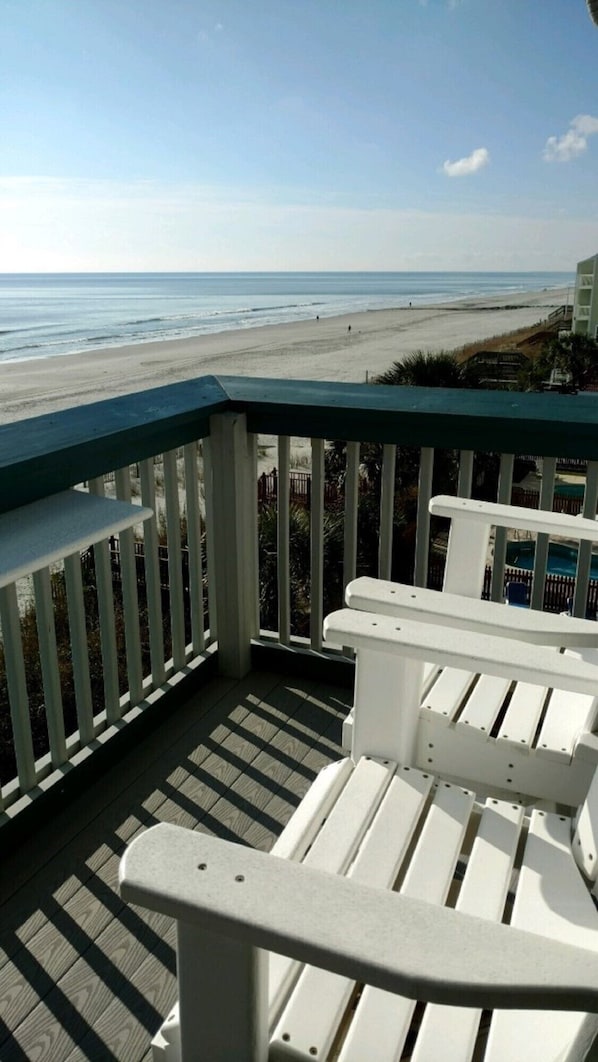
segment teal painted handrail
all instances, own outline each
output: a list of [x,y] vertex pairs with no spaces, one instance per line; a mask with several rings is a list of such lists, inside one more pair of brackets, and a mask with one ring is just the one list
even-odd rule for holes
[[598,395],[566,395],[436,388],[377,386],[361,384],[295,381],[233,377],[218,377],[234,409],[246,412],[250,430],[273,434],[290,434],[356,441],[360,440],[448,448],[598,459]]
[[42,416],[0,427],[0,511],[5,511],[95,476],[208,435],[210,415],[228,410],[246,413],[251,432],[459,449],[598,459],[598,397],[448,389],[375,386],[360,384],[207,376]]
[[175,448],[208,435],[210,415],[226,410],[230,404],[227,394],[214,377],[206,376],[189,382],[177,383],[49,414],[0,427],[0,512],[4,512],[113,470]]

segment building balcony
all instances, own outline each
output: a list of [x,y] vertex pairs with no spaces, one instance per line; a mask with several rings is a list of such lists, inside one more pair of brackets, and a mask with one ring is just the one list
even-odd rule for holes
[[[0,591],[0,617],[5,656],[1,830],[4,838],[0,1058],[8,1060],[148,1059],[151,1038],[176,997],[173,925],[168,920],[123,905],[116,888],[119,856],[137,832],[158,821],[174,822],[268,849],[321,766],[338,757],[342,723],[352,703],[353,661],[322,646],[322,617],[340,604],[345,584],[364,571],[425,586],[442,560],[443,525],[429,517],[428,501],[440,486],[466,497],[480,493],[510,502],[520,454],[542,460],[541,507],[554,507],[557,459],[584,463],[583,514],[595,518],[598,505],[598,440],[595,399],[585,396],[458,391],[227,378],[204,378],[1,427],[0,503],[5,514],[71,487],[144,504],[156,517],[59,564],[31,583],[24,577]],[[579,549],[572,610],[583,617],[591,587],[591,550]],[[309,500],[298,508],[290,499],[290,458],[302,441],[302,471],[310,473]],[[489,597],[503,599],[507,536],[496,533],[488,585]],[[530,594],[532,607],[544,608],[548,549],[538,541]],[[258,476],[265,463],[277,469],[276,503],[260,508]],[[37,634],[30,625],[30,601],[36,602]],[[337,442],[331,461],[325,443]]]

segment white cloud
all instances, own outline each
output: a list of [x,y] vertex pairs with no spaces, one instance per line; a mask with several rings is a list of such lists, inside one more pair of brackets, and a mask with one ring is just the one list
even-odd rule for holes
[[443,163],[443,170],[446,175],[450,177],[457,177],[466,176],[477,172],[488,164],[490,159],[489,152],[485,147],[475,149],[469,156],[460,159],[454,162],[448,160]]
[[569,129],[560,137],[553,136],[549,137],[544,148],[543,157],[546,161],[555,161],[566,162],[584,153],[587,148],[588,137],[598,133],[598,118],[590,115],[577,115],[570,123]]

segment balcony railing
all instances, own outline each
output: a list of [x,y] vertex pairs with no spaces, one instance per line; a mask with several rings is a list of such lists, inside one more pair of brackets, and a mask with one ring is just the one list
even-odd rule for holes
[[[14,733],[6,711],[1,736],[5,764],[1,788],[3,826],[20,822],[54,790],[63,791],[77,771],[106,755],[149,716],[170,711],[176,699],[213,669],[235,678],[248,672],[257,653],[290,667],[331,666],[335,655],[322,648],[323,613],[339,605],[345,585],[361,571],[426,584],[441,559],[443,527],[430,521],[427,502],[438,488],[465,496],[483,495],[510,502],[518,453],[544,459],[540,507],[553,508],[557,457],[587,463],[583,514],[595,518],[598,498],[598,415],[595,398],[208,377],[1,427],[0,506],[5,512],[64,489],[85,485],[94,493],[113,491],[120,500],[138,500],[156,512],[136,541],[131,531],[120,534],[117,571],[113,569],[108,541],[53,571],[54,617],[39,600],[36,614],[55,627],[68,612],[67,650],[53,637],[43,643],[56,658],[42,668],[41,693],[31,700],[31,676],[23,668],[24,653],[37,653],[27,602],[39,592],[23,579],[17,589],[22,615],[11,631],[3,628],[6,682],[4,697],[13,718],[28,719],[36,761],[27,776],[10,767]],[[303,442],[303,471],[310,474],[309,508],[302,507],[301,529],[291,495],[292,440]],[[275,499],[258,506],[258,453],[263,445],[277,473]],[[579,550],[573,612],[585,615],[590,576],[590,545]],[[489,595],[500,601],[504,587],[506,534],[496,532]],[[543,607],[548,542],[538,541],[531,590],[532,607]],[[64,725],[65,740],[57,751],[46,738],[56,718]]]

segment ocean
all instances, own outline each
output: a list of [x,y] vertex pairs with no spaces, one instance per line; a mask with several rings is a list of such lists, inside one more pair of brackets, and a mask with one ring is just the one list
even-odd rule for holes
[[43,358],[150,341],[184,338],[229,330],[370,310],[445,302],[467,298],[502,295],[508,305],[509,295],[574,285],[574,273],[436,272],[330,272],[272,273],[168,273],[0,274],[0,362]]

